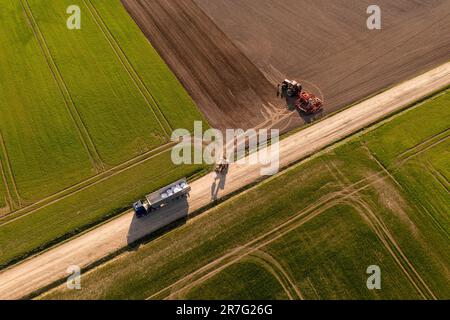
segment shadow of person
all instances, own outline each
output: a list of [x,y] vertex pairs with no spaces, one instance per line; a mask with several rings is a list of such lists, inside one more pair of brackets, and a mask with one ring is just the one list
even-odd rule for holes
[[221,173],[215,173],[215,177],[211,187],[211,200],[213,201],[217,201],[220,190],[224,190],[227,176],[229,168],[228,167]]
[[144,217],[138,218],[134,215],[130,225],[127,237],[127,245],[131,245],[137,249],[139,240],[143,239],[160,230],[165,228],[170,229],[170,225],[177,226],[188,218],[189,206],[187,197],[182,197],[172,201],[158,210],[153,211]]
[[211,186],[211,199],[212,201],[216,201],[217,199],[218,191],[217,182],[216,184],[217,178],[215,178]]

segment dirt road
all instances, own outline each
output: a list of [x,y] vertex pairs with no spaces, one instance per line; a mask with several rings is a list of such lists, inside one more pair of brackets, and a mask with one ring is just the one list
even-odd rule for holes
[[[19,298],[66,276],[66,270],[68,266],[73,265],[84,267],[142,237],[149,233],[157,222],[152,217],[140,220],[135,219],[133,213],[129,212],[81,236],[1,272],[0,277],[0,299],[14,299]],[[280,155],[280,166],[285,166],[309,155],[371,124],[408,104],[445,86],[450,84],[450,62],[413,79],[403,83],[311,126],[282,140],[279,145]],[[192,191],[188,203],[166,208],[172,214],[179,214],[186,210],[190,213],[210,203],[214,184],[224,187],[218,190],[217,196],[222,197],[245,186],[260,178],[261,165],[249,165],[250,161],[246,161],[247,164],[232,164],[225,179],[220,182],[216,181],[214,174],[208,175],[192,183]]]

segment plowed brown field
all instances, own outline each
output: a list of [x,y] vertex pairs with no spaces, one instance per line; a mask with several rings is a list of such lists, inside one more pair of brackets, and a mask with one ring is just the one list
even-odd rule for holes
[[376,2],[382,9],[382,30],[368,30],[366,9],[372,2],[368,0],[286,0],[282,1],[268,0],[122,0],[127,9],[150,40],[191,94],[214,128],[246,128],[258,126],[275,126],[285,129],[301,125],[305,121],[295,112],[288,112],[284,101],[276,99],[276,83],[285,78],[301,80],[305,86],[325,99],[327,113],[335,111],[351,103],[440,64],[450,60],[450,0],[380,0]]
[[146,1],[124,1],[125,6],[152,43],[185,86],[206,116],[214,128],[247,128],[259,125],[263,121],[261,109],[264,104],[270,109],[270,103],[274,104],[279,102],[274,95],[275,89],[256,66],[229,40],[197,5],[192,0]]

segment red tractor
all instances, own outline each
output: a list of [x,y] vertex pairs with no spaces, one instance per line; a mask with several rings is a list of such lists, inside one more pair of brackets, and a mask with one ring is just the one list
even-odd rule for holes
[[323,104],[322,100],[317,97],[313,94],[309,92],[305,91],[300,91],[295,106],[298,110],[308,115],[314,114],[320,112],[323,108]]
[[296,109],[301,112],[307,115],[317,114],[323,110],[323,101],[313,94],[307,91],[303,90],[303,87],[300,83],[286,79],[278,86],[278,90],[277,95],[287,99],[296,99],[295,104]]

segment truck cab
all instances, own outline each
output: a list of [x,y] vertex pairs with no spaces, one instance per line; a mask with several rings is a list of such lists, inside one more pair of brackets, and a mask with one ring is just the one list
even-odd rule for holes
[[136,216],[137,217],[139,218],[145,216],[147,213],[147,211],[142,201],[138,201],[133,204],[133,208],[135,212]]

